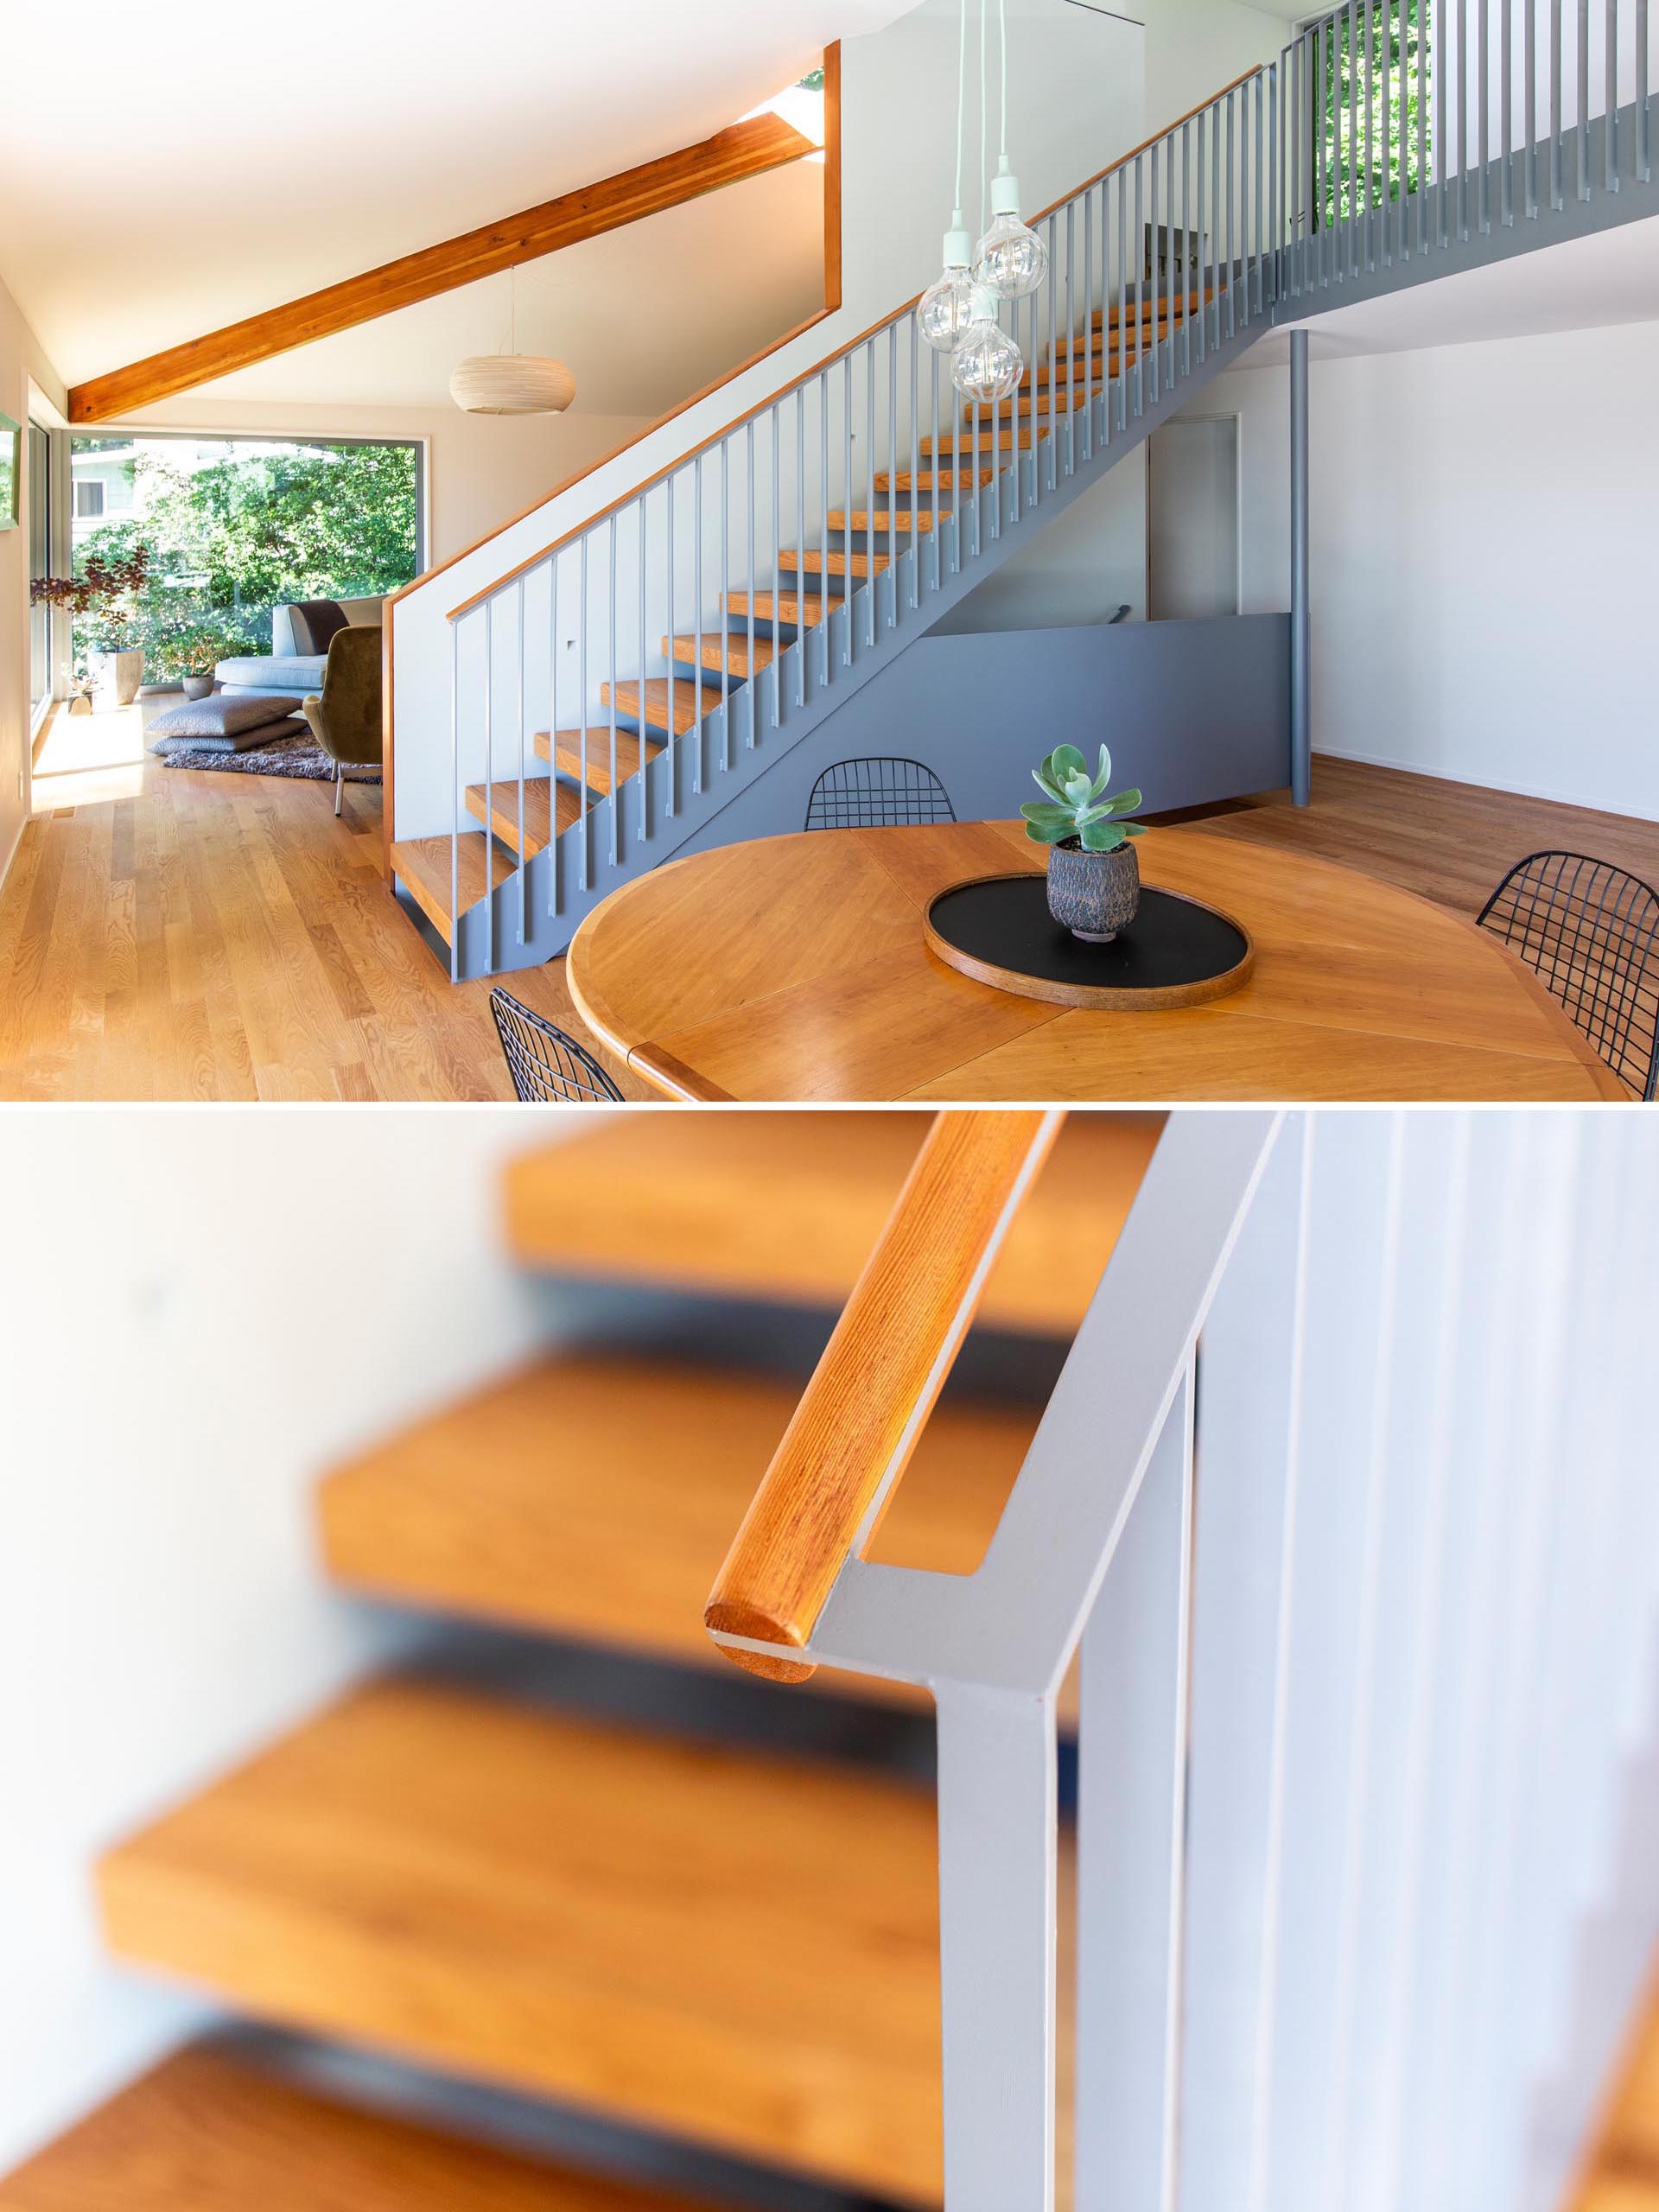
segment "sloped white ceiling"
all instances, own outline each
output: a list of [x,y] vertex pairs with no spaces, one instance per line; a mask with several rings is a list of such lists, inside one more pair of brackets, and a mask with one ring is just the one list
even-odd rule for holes
[[179,0],[141,11],[113,0],[81,0],[70,18],[52,7],[9,10],[6,119],[0,138],[0,271],[59,372],[71,384],[704,137],[770,99],[816,63],[826,41],[872,30],[906,12],[911,0],[499,0],[485,10],[413,0]]

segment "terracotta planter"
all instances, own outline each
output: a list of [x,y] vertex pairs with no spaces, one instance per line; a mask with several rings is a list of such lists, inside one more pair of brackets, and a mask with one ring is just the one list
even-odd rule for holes
[[1109,853],[1088,853],[1072,841],[1050,847],[1047,867],[1047,895],[1050,912],[1056,922],[1085,942],[1109,943],[1134,919],[1141,896],[1138,862],[1133,842],[1128,840]]

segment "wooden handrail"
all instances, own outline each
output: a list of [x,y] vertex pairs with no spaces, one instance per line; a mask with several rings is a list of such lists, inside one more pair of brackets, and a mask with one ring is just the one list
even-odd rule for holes
[[[447,620],[457,621],[486,600],[564,549],[588,531],[652,490],[703,452],[709,451],[752,418],[759,416],[915,308],[923,296],[918,293],[817,361],[612,503],[524,560],[448,612]],[[1088,192],[1236,89],[1263,73],[1267,65],[1255,65],[1031,218],[1033,224],[1046,219],[1084,192]]]
[[938,1116],[735,1537],[705,1609],[706,1628],[739,1667],[778,1681],[802,1681],[816,1665],[724,1643],[728,1637],[799,1649],[806,1645],[841,1567],[874,1533],[970,1324],[1001,1239],[1065,1119],[1063,1109],[1020,1111],[945,1111]]

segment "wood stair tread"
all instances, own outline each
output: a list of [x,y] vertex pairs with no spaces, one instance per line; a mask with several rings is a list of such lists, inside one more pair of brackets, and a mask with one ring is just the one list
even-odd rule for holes
[[[667,732],[670,726],[671,680],[666,677],[647,679],[642,685],[637,679],[601,685],[601,704],[610,706],[613,690],[616,710],[638,719],[648,731]],[[709,687],[693,677],[676,677],[672,683],[672,726],[675,735],[683,734],[722,704],[719,687]]]
[[[551,737],[544,731],[536,733],[533,741],[538,757],[550,760],[559,774],[601,798],[611,791],[612,731],[608,722],[588,728],[585,757],[582,729],[562,730]],[[638,734],[620,728],[614,732],[617,783],[628,781],[638,772],[641,740]],[[646,760],[654,759],[663,749],[662,741],[647,736],[645,741]]]
[[[550,1356],[414,1424],[329,1475],[319,1495],[323,1557],[336,1580],[384,1599],[637,1651],[683,1664],[726,1666],[702,1629],[702,1608],[721,1563],[800,1397],[800,1379],[715,1370],[623,1354],[577,1352]],[[884,1560],[966,1574],[977,1567],[1034,1430],[1038,1409],[1022,1404],[945,1402],[930,1421],[868,1555]],[[917,1703],[922,1694],[862,1677],[825,1676],[837,1693]]]
[[849,553],[832,549],[826,558],[821,549],[780,549],[777,558],[779,569],[798,570],[805,573],[860,577],[882,573],[891,565],[891,557],[884,554]]
[[332,2099],[204,2044],[180,2052],[124,2089],[0,2183],[0,2212],[696,2212],[681,2198],[569,2172],[542,2162]]
[[670,1740],[501,1703],[406,1675],[361,1688],[105,1857],[98,1877],[106,1933],[117,1955],[207,1988],[247,2013],[499,2085],[552,2097],[876,2194],[934,2203],[941,2189],[936,1824],[931,1793],[871,1772]]
[[[445,836],[396,842],[391,848],[392,870],[446,941],[452,937],[452,839]],[[487,887],[500,884],[513,874],[513,863],[480,830],[459,834],[459,906],[462,915],[483,899]]]
[[730,676],[743,679],[771,664],[779,650],[775,640],[759,635],[754,639],[753,668],[747,631],[703,632],[700,641],[695,632],[661,639],[663,655],[681,664],[718,671],[723,666]]
[[826,602],[823,598],[808,594],[732,592],[728,594],[726,604],[729,614],[747,620],[752,602],[755,619],[798,628],[816,627],[823,622]]
[[[1147,278],[1139,307],[1131,301],[1125,314],[1116,302],[1108,308],[1096,308],[1090,319],[1090,327],[1096,331],[1104,327],[1118,327],[1122,322],[1149,321],[1156,309],[1160,320],[1173,319],[1178,323],[1196,314],[1201,301],[1198,289],[1178,295],[1161,289],[1155,302],[1152,295],[1151,280]],[[1208,287],[1202,292],[1203,303],[1211,303],[1217,296],[1217,287]]]
[[982,467],[976,472],[970,468],[937,470],[879,472],[875,479],[875,489],[884,492],[925,493],[933,497],[942,491],[969,492],[992,483],[997,472],[992,468]]
[[556,822],[557,833],[573,825],[582,810],[578,792],[551,778],[527,778],[523,784],[523,842],[520,845],[520,786],[517,780],[468,786],[466,797],[469,811],[512,850],[527,859],[545,848],[550,841],[550,820]]
[[[927,1116],[892,1109],[848,1114],[831,1111],[626,1116],[511,1161],[505,1174],[507,1232],[515,1258],[538,1268],[642,1281],[709,1294],[838,1306],[847,1299],[885,1221],[929,1123]],[[1132,1200],[1162,1122],[1160,1116],[1073,1112],[997,1257],[978,1313],[982,1322],[1027,1332],[1069,1334],[1080,1321]]]
[[876,511],[863,510],[848,511],[834,510],[828,516],[828,527],[834,531],[868,532],[874,524],[875,533],[881,536],[895,526],[899,534],[908,531],[925,531],[933,529],[937,518],[931,511],[919,510]]

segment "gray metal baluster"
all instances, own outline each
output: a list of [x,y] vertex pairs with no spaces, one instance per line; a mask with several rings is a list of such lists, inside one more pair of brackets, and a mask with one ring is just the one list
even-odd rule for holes
[[[852,356],[850,352],[842,357],[844,503],[842,536],[842,548],[850,548],[852,542],[853,487],[852,435],[853,406],[852,391]],[[850,602],[843,594],[843,643],[845,664],[850,665],[855,658],[854,626]],[[828,621],[831,603],[829,590],[828,557],[821,580],[821,611]]]
[[[1133,161],[1134,194],[1133,244],[1135,272],[1133,322],[1134,378],[1134,412],[1138,417],[1145,410],[1144,343],[1146,308],[1145,269],[1145,239],[1146,234],[1143,164],[1142,156],[1137,152]],[[1128,356],[1126,350],[1123,359],[1127,374]]]
[[718,601],[721,699],[722,715],[722,767],[728,773],[732,766],[729,659],[729,435],[721,436],[720,452],[721,513],[720,518],[720,572]]
[[[1418,253],[1429,251],[1429,216],[1427,213],[1427,200],[1429,197],[1429,84],[1426,84],[1429,66],[1429,8],[1434,0],[1410,0],[1418,54]],[[1526,0],[1526,36],[1530,43],[1533,34],[1533,12],[1538,0]],[[1445,118],[1435,114],[1435,138],[1445,130]],[[1435,48],[1441,41],[1435,37]]]
[[[648,556],[647,551],[649,486],[639,495],[638,551],[638,671],[642,683],[646,665]],[[643,845],[648,836],[647,766],[646,748],[642,728],[636,739],[637,754],[635,778],[638,788],[639,836]]]
[[898,431],[897,324],[890,322],[887,327],[888,410],[887,446],[888,460],[889,488],[887,493],[890,626],[897,627],[899,619],[899,550],[897,541],[898,497],[896,478],[899,472]]
[[1477,67],[1478,70],[1477,112],[1477,156],[1478,170],[1477,200],[1477,223],[1479,234],[1487,234],[1491,228],[1489,173],[1490,145],[1489,97],[1490,90],[1489,13],[1488,0],[1477,0]]
[[[918,460],[919,395],[919,347],[922,344],[914,308],[907,318],[909,335],[909,400],[911,500],[910,508],[912,561],[911,604],[912,611],[918,610],[922,591],[922,561],[920,514],[913,489]],[[898,479],[898,461],[895,454],[893,479],[889,490],[889,499],[896,505],[900,494]],[[931,535],[931,549],[936,565],[934,589],[939,586],[937,573],[938,543],[937,534]]]
[[[875,526],[875,481],[878,441],[878,416],[875,339],[865,340],[866,372],[866,531],[868,639],[873,647],[878,637]],[[850,595],[855,580],[850,573],[851,550],[848,553],[849,572],[843,579],[846,592]]]
[[[679,771],[679,750],[676,719],[676,687],[674,659],[671,650],[666,677],[666,709],[667,814],[672,818],[677,809]],[[671,467],[666,479],[666,540],[665,555],[667,632],[671,644],[675,628],[674,613],[676,551],[675,499],[676,468]],[[645,664],[643,660],[639,683],[639,731],[642,759],[644,751],[647,701]],[[584,680],[584,716],[586,712],[586,688]]]
[[[1538,213],[1536,25],[1539,0],[1522,0],[1523,19],[1523,69],[1526,122],[1524,152],[1524,198],[1526,216],[1535,220]],[[1421,9],[1427,0],[1416,0]]]
[[[1084,449],[1085,460],[1092,458],[1094,445],[1093,355],[1096,344],[1093,321],[1095,292],[1093,259],[1094,224],[1093,192],[1084,195],[1082,255],[1084,275],[1082,327],[1084,340]],[[1076,293],[1069,277],[1065,327],[1069,378],[1075,374],[1077,316],[1074,306]],[[1109,388],[1109,334],[1103,330],[1103,389]],[[1105,186],[1101,186],[1103,211],[1102,226],[1103,234]]]
[[1650,114],[1651,100],[1649,53],[1649,0],[1636,0],[1636,36],[1637,117],[1636,160],[1637,174],[1642,181],[1651,181],[1652,172]]
[[1279,70],[1272,67],[1268,75],[1268,145],[1269,152],[1268,200],[1268,234],[1274,259],[1271,276],[1271,298],[1275,306],[1282,292],[1279,258],[1284,245],[1282,219],[1283,165],[1280,157]]
[[1140,343],[1143,352],[1149,346],[1151,357],[1151,402],[1155,405],[1160,396],[1161,367],[1159,321],[1160,283],[1160,174],[1157,149],[1154,146],[1149,161],[1150,183],[1149,229],[1150,289],[1150,330],[1141,329]]
[[[1415,52],[1417,96],[1417,156],[1414,182],[1417,204],[1416,250],[1419,254],[1426,252],[1427,245],[1427,205],[1429,190],[1429,175],[1427,137],[1428,106],[1427,79],[1427,19],[1431,0],[1410,0]],[[1529,23],[1535,0],[1525,0]]]
[[[486,917],[486,973],[493,973],[496,968],[492,889],[494,872],[493,864],[493,617],[494,596],[485,601],[485,773],[482,859],[483,901]],[[457,938],[461,925],[458,911],[452,918]]]
[[1230,338],[1236,333],[1236,294],[1240,259],[1236,227],[1236,170],[1237,140],[1236,113],[1238,95],[1236,89],[1227,94],[1225,232],[1228,267],[1227,325]]
[[[588,532],[584,531],[580,540],[578,584],[579,640],[578,664],[580,728],[579,742],[582,781],[587,783],[588,713],[588,644],[589,607],[588,587]],[[584,892],[591,887],[590,826],[584,817],[580,843],[579,886]],[[611,691],[610,710],[613,723],[616,709],[614,685]],[[642,677],[640,703],[643,715],[644,691]],[[556,735],[554,740],[554,751],[556,757]]]
[[1605,113],[1604,133],[1605,162],[1605,190],[1610,194],[1617,193],[1619,188],[1618,157],[1618,31],[1617,0],[1605,0]]
[[[694,570],[693,582],[694,623],[693,653],[692,794],[701,794],[702,759],[702,709],[704,680],[701,606],[703,575],[703,451],[697,452],[693,463],[694,526],[693,534]],[[671,658],[674,650],[674,641],[671,634]]]
[[[806,440],[804,385],[798,385],[796,391],[796,457],[797,537],[803,560],[809,543],[804,497],[804,453]],[[798,705],[805,706],[807,693],[807,667],[810,653],[807,626],[804,625],[798,626],[796,643],[798,656]]]
[[461,632],[459,621],[450,623],[452,671],[451,721],[452,737],[451,785],[452,789],[452,874],[450,906],[450,975],[452,982],[459,981],[459,844],[461,808],[461,781],[459,659]]
[[1466,0],[1456,0],[1455,54],[1458,89],[1457,111],[1458,141],[1457,147],[1458,168],[1457,176],[1458,235],[1465,241],[1469,237],[1468,196],[1469,156],[1468,152],[1470,101]]
[[1581,201],[1590,199],[1588,157],[1590,54],[1589,44],[1589,0],[1577,0],[1577,86],[1578,97],[1577,196]]
[[[1075,202],[1068,201],[1065,209],[1065,238],[1064,258],[1065,309],[1059,308],[1061,262],[1058,259],[1055,219],[1050,219],[1048,241],[1050,258],[1049,299],[1048,389],[1052,398],[1058,394],[1060,363],[1058,333],[1063,327],[1069,330],[1072,315],[1074,223]],[[1065,363],[1065,392],[1068,422],[1066,474],[1075,474],[1077,461],[1077,426],[1073,387],[1075,353],[1068,339]],[[1030,367],[1033,397],[1038,387],[1038,366],[1034,359]]]
[[[746,747],[753,747],[758,723],[759,684],[756,666],[756,602],[759,588],[755,559],[755,450],[754,422],[752,416],[746,424],[746,520],[748,588],[747,596],[747,711]],[[772,602],[773,648],[777,647],[780,613],[779,595],[774,586]]]
[[[1349,138],[1348,273],[1357,277],[1361,268],[1360,218],[1362,207],[1369,206],[1369,174],[1362,189],[1359,168],[1363,142],[1359,111],[1362,46],[1357,0],[1350,0],[1348,34]],[[1369,106],[1365,124],[1369,129]]]
[[[558,728],[558,627],[557,582],[559,555],[556,550],[549,563],[550,605],[549,609],[549,699],[550,773],[556,759],[556,734]],[[548,919],[552,919],[557,912],[560,855],[556,839],[552,845],[549,884]],[[581,803],[584,809],[587,803],[585,788]]]
[[1198,360],[1204,362],[1208,350],[1208,310],[1206,296],[1210,289],[1207,230],[1208,195],[1206,189],[1205,124],[1208,110],[1203,110],[1195,120],[1197,135],[1195,164],[1198,200],[1198,233],[1197,300],[1191,311],[1198,323]]
[[1562,128],[1563,87],[1562,83],[1563,59],[1562,0],[1550,0],[1549,108],[1550,156],[1549,165],[1551,207],[1560,209],[1564,204]]
[[1302,112],[1302,79],[1306,67],[1303,41],[1298,40],[1290,48],[1285,120],[1288,204],[1285,210],[1285,249],[1288,275],[1287,289],[1292,297],[1300,296],[1303,288],[1304,264],[1300,232],[1303,193],[1304,154],[1300,127]]
[[[529,858],[525,850],[524,821],[526,772],[525,654],[525,576],[520,575],[517,584],[518,677],[517,712],[518,765],[518,859],[520,892],[517,943],[523,948],[529,931]],[[552,842],[557,810],[550,806],[550,846]],[[550,800],[553,792],[550,783]]]
[[[1117,253],[1118,257],[1118,308],[1116,336],[1118,399],[1117,416],[1120,429],[1127,429],[1129,407],[1127,345],[1129,315],[1128,301],[1128,172],[1121,167],[1116,173],[1118,190]],[[1109,327],[1105,334],[1109,338]]]
[[[618,643],[617,592],[618,588],[617,515],[613,511],[609,522],[608,567],[610,692],[609,738],[610,861],[613,869],[619,866],[620,803],[619,798],[617,713],[617,689],[620,677]],[[584,714],[582,737],[582,773],[583,819],[581,836],[584,851],[588,842],[588,732]],[[556,742],[551,772],[556,779]],[[550,803],[556,796],[554,784],[550,783]]]
[[1221,343],[1223,273],[1221,264],[1224,243],[1222,233],[1222,163],[1223,156],[1222,102],[1212,102],[1211,108],[1211,221],[1210,245],[1213,280],[1213,345],[1218,348]]
[[[775,401],[770,410],[772,431],[771,453],[772,565],[775,607],[781,587],[779,480],[780,462],[779,406]],[[773,657],[771,664],[774,729],[782,726],[782,645],[774,625]],[[798,548],[798,561],[796,571],[798,601],[804,596],[805,547]],[[798,617],[804,609],[798,603]],[[802,626],[797,622],[798,637]]]
[[1266,312],[1263,265],[1265,239],[1264,225],[1264,170],[1268,142],[1264,135],[1264,90],[1266,72],[1257,71],[1254,82],[1254,252],[1255,311],[1258,317]]
[[[1500,149],[1501,168],[1499,217],[1503,227],[1511,227],[1514,220],[1513,192],[1513,80],[1512,54],[1513,38],[1512,0],[1500,0],[1500,96],[1501,117]],[[1530,13],[1531,0],[1523,0]]]
[[[828,369],[827,365],[819,372],[820,413],[820,552],[822,571],[827,575],[830,544],[829,518],[831,497],[830,417]],[[830,633],[827,595],[820,600],[821,667],[823,684],[827,689],[830,683]]]

